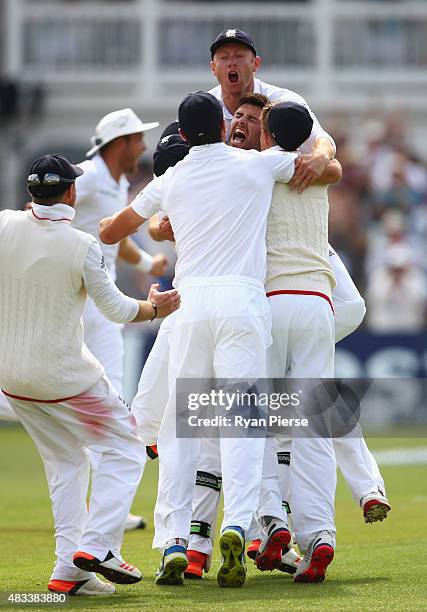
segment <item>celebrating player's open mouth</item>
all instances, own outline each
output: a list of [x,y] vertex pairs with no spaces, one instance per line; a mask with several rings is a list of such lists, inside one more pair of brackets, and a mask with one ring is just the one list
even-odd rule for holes
[[228,78],[229,82],[233,84],[237,84],[239,80],[239,75],[237,71],[233,70],[228,73]]
[[243,128],[239,127],[236,127],[233,132],[232,132],[230,141],[232,145],[232,146],[236,146],[240,145],[244,143],[246,139],[246,134]]

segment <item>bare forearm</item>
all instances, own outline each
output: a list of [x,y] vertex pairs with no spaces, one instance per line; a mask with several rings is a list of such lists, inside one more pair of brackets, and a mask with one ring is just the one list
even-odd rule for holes
[[335,149],[332,143],[329,139],[324,137],[319,137],[321,138],[316,139],[313,146],[313,156],[316,160],[320,158],[325,159],[326,162],[334,159],[335,155]]
[[327,185],[334,184],[340,181],[342,177],[342,169],[341,165],[338,160],[334,159],[327,164],[322,174],[317,181],[312,184],[317,185]]
[[129,206],[111,217],[108,217],[101,220],[99,230],[100,240],[106,244],[116,244],[130,235],[136,232],[141,224],[146,220],[133,211],[132,207]]
[[156,317],[156,313],[152,303],[148,301],[139,301],[139,308],[138,312],[136,316],[132,322],[138,322],[149,321]]
[[140,248],[128,237],[127,237],[120,241],[118,257],[130,264],[138,264],[141,258]]

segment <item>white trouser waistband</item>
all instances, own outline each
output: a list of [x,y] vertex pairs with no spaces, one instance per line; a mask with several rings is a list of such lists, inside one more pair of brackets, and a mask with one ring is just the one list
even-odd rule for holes
[[261,290],[264,294],[265,292],[264,284],[257,279],[244,276],[216,276],[212,277],[192,277],[183,279],[179,281],[178,290],[179,290],[191,287],[218,286],[222,287],[225,286],[240,286]]

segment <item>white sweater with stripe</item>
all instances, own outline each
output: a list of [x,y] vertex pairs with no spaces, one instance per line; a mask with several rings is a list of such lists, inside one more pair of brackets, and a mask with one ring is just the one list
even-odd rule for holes
[[336,284],[335,277],[329,262],[328,247],[328,215],[329,207],[326,186],[311,186],[300,195],[281,182],[275,184],[267,225],[267,265],[266,292],[286,290],[299,291],[310,291],[322,293],[331,298],[332,290]]
[[86,292],[83,282],[83,266],[93,237],[71,227],[68,221],[55,222],[38,220],[31,212],[5,210],[0,213],[0,385],[5,392],[21,397],[51,401],[57,399],[75,396],[93,386],[104,374],[103,368],[84,345],[81,317],[86,298]]

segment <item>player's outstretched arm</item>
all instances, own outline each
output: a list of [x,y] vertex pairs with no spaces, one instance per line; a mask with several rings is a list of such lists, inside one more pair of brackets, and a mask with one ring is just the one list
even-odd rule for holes
[[102,242],[106,244],[115,244],[138,230],[139,226],[143,224],[147,219],[142,217],[134,211],[131,205],[129,205],[121,211],[115,214],[114,216],[105,218],[101,220],[99,228],[99,235]]
[[147,301],[139,301],[139,310],[132,322],[140,322],[150,320],[150,321],[158,317],[161,318],[165,317],[174,312],[180,307],[180,296],[177,290],[172,290],[160,292],[158,290],[159,284],[155,284],[151,286]]

